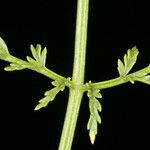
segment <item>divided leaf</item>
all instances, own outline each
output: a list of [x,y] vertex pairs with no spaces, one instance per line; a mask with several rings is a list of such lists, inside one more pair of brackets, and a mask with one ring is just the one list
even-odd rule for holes
[[2,38],[0,36],[0,54],[1,52],[9,54],[9,52],[6,44]]
[[52,89],[48,91],[47,91],[44,93],[45,97],[40,100],[39,99],[39,104],[36,106],[34,110],[38,110],[42,108],[42,107],[46,107],[50,101],[53,101],[56,96],[59,92],[59,91],[63,91],[65,88],[65,83],[63,82],[56,81],[52,81],[52,83],[55,87]]
[[150,86],[150,65],[148,65],[148,66],[143,69],[142,69],[131,74],[126,77],[131,83],[134,83],[136,81],[143,82],[141,83],[149,84]]
[[141,82],[145,83],[150,85],[150,75],[146,75],[148,76],[138,77],[136,77],[135,80]]
[[32,58],[28,56],[27,57],[28,62],[33,63],[31,64],[36,63],[37,63],[43,66],[45,66],[46,60],[47,51],[46,46],[42,51],[42,48],[40,44],[37,44],[36,49],[32,44],[30,47],[31,52],[33,56],[33,58]]
[[7,60],[9,53],[7,46],[2,38],[0,36],[0,59],[7,61]]
[[134,81],[132,82],[137,81],[150,85],[150,75],[148,73],[142,74],[144,73],[140,74],[138,73],[137,75],[136,73],[130,76],[130,78]]
[[5,67],[4,70],[7,71],[21,70],[27,68],[19,64],[15,63],[11,63],[10,66]]
[[[45,47],[42,51],[41,45],[37,44],[36,48],[32,47],[34,46],[32,44],[30,48],[31,50],[31,52],[33,56],[33,58],[32,58],[28,56],[27,55],[27,60],[28,62],[23,61],[21,60],[14,62],[10,63],[10,65],[6,67],[5,66],[5,71],[9,71],[20,70],[27,68],[31,66],[31,64],[34,65],[36,65],[38,69],[38,65],[43,66],[45,66],[46,61],[46,57],[47,51]],[[3,59],[5,58],[7,52],[9,55],[7,47],[4,41],[0,38],[0,58]]]
[[[88,121],[87,128],[89,130],[89,134],[90,138],[92,144],[94,144],[95,138],[96,138],[97,130],[98,122],[100,125],[101,121],[101,118],[99,114],[99,112],[103,111],[102,110],[102,107],[100,103],[97,99],[98,98],[102,98],[102,96],[100,92],[100,90],[97,90],[90,88],[90,91],[89,89],[87,94],[89,98],[89,105],[90,113],[90,117]],[[91,83],[90,81],[89,85],[90,87],[90,83]]]
[[133,49],[128,49],[127,54],[124,55],[124,64],[119,58],[118,61],[118,71],[120,76],[124,76],[127,75],[134,65],[136,63],[137,57],[139,53],[138,49],[135,47],[131,48]]

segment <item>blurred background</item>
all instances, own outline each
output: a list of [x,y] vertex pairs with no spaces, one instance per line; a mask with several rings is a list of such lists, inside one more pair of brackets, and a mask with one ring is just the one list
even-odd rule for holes
[[[44,92],[52,87],[51,80],[46,77],[29,70],[10,72],[6,72],[2,69],[9,64],[0,60],[0,101],[1,111],[0,115],[1,119],[1,142],[4,150],[8,149],[21,150],[19,149],[34,150],[54,150],[58,149],[59,140],[63,124],[67,104],[68,92],[67,88],[63,93],[59,93],[53,102],[52,102],[45,108],[35,112],[34,109],[40,99],[44,96]],[[48,50],[46,66],[57,73],[66,77],[71,77],[72,73],[74,46],[76,7],[77,0],[64,0],[50,1],[46,0],[26,1],[5,1],[1,3],[0,16],[0,36],[4,39],[8,46],[10,53],[25,60],[27,55],[31,55],[29,48],[31,44],[35,45],[39,43],[44,47],[46,46]],[[140,1],[132,0],[90,0],[89,22],[87,46],[86,73],[85,78],[85,82],[91,81],[94,82],[106,80],[114,78],[118,76],[117,67],[117,59],[120,58],[122,59],[128,48],[135,46],[139,49],[139,54],[137,62],[132,71],[146,67],[150,62],[150,20],[149,16],[150,12],[150,7],[148,1],[144,0]],[[100,101],[104,110],[100,113],[102,120],[102,124],[98,126],[98,133],[94,146],[91,145],[86,127],[89,116],[88,99],[85,93],[82,103],[73,143],[72,150],[80,149],[82,145],[87,150],[94,150],[129,149],[141,148],[142,150],[149,149],[149,145],[150,125],[149,120],[150,116],[149,101],[149,94],[150,86],[137,82],[133,85],[129,83],[105,90],[101,90],[103,97]]]

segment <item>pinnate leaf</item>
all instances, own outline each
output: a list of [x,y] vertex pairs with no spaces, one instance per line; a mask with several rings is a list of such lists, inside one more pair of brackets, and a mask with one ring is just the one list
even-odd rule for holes
[[33,58],[32,58],[28,56],[27,57],[28,62],[33,63],[31,64],[37,63],[43,66],[45,66],[46,60],[47,50],[45,47],[42,51],[42,48],[40,44],[36,44],[38,45],[35,47],[31,44],[30,49],[33,56]]
[[143,76],[131,76],[131,78],[133,81],[137,81],[150,85],[150,75],[145,75]]
[[10,66],[5,67],[5,71],[9,71],[20,70],[27,68],[26,67],[22,65],[15,63],[11,63]]
[[127,76],[126,75],[127,80],[128,80],[132,83],[134,83],[136,81],[143,82],[141,83],[149,84],[150,86],[150,65],[149,65],[143,69],[140,70],[130,74]]
[[119,58],[118,61],[118,71],[120,76],[124,76],[127,75],[134,65],[136,63],[137,57],[139,53],[138,49],[135,47],[131,48],[133,49],[128,49],[127,54],[124,55],[124,64]]
[[39,104],[36,106],[34,110],[38,110],[42,108],[42,107],[46,107],[50,101],[53,101],[58,93],[61,91],[63,91],[65,88],[65,82],[53,81],[52,82],[52,83],[55,87],[50,90],[46,91],[44,94],[45,97],[40,100],[39,99]]
[[[102,107],[100,103],[97,99],[98,98],[102,98],[102,96],[100,92],[100,90],[93,89],[92,86],[88,91],[87,96],[88,94],[89,100],[89,105],[90,113],[90,117],[88,121],[87,128],[89,130],[89,134],[90,138],[92,144],[94,144],[95,138],[96,138],[97,130],[98,123],[101,123],[101,118],[99,114],[99,112],[103,111],[102,110]],[[90,81],[88,86],[90,87],[90,83],[91,83]]]
[[146,75],[148,76],[144,76],[142,77],[136,78],[136,80],[150,85],[150,75]]

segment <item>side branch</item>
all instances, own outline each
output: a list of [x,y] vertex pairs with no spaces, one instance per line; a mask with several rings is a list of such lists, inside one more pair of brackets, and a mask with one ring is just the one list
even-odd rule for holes
[[104,89],[113,87],[127,82],[129,81],[122,77],[117,77],[117,78],[105,81],[103,81],[95,83],[91,83],[91,86],[95,89]]
[[[9,55],[6,56],[3,60],[4,60],[11,63],[12,64],[16,64],[22,66],[22,69],[25,69],[26,68],[37,72],[44,75],[49,78],[54,80],[61,81],[66,80],[66,78],[52,71],[44,66],[39,65],[35,64],[32,64],[28,62],[13,56],[9,54]],[[8,71],[6,66],[5,70]],[[20,70],[18,69],[16,68],[16,70]],[[69,86],[69,82],[68,85],[65,86]]]
[[[150,85],[150,65],[140,70],[133,73],[128,74],[133,67],[137,60],[137,57],[139,53],[139,52],[135,45],[133,48],[127,50],[127,52],[124,56],[124,58],[122,62],[119,58],[118,61],[118,65],[117,70],[118,68],[119,77],[114,79],[109,80],[95,83],[91,83],[92,88],[97,89],[103,89],[108,88],[119,85],[125,83],[129,81],[130,81],[133,85],[135,81],[137,81],[142,82]],[[89,90],[87,85],[86,84],[83,86],[83,90],[85,91]]]
[[[67,79],[59,75],[45,67],[47,51],[46,46],[42,51],[42,48],[40,44],[37,44],[35,48],[33,45],[30,45],[30,49],[33,57],[34,58],[27,56],[27,61],[25,61],[16,57],[12,56],[9,52],[7,46],[2,38],[0,36],[0,59],[1,59],[5,61],[10,62],[10,66],[5,67],[5,71],[10,71],[26,69],[30,69],[42,74],[54,80],[62,82],[66,80]],[[70,86],[70,83],[68,82],[66,82],[66,86]]]
[[[147,74],[150,74],[150,65],[149,65],[143,69],[137,71],[133,73],[129,74],[125,76],[121,76],[110,80],[93,83],[91,83],[91,85],[93,89],[103,89],[110,88],[116,86],[117,86],[124,83],[131,82],[133,85],[135,80],[136,81],[142,82],[148,84],[150,84],[150,75]],[[83,85],[82,89],[85,91],[89,90],[86,84],[84,85]]]

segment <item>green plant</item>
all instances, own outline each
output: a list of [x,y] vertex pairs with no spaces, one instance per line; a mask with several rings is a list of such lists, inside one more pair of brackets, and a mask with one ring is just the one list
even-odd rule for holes
[[84,83],[84,74],[86,51],[87,25],[88,19],[88,12],[89,0],[78,0],[77,20],[76,27],[75,50],[74,56],[74,60],[73,73],[72,78],[66,78],[50,70],[45,66],[46,61],[46,57],[47,51],[45,47],[42,51],[41,45],[37,44],[36,48],[32,44],[30,48],[33,58],[28,56],[27,55],[27,60],[23,60],[16,57],[10,54],[6,45],[2,38],[0,38],[0,59],[5,61],[10,62],[10,65],[4,68],[7,71],[21,70],[27,68],[42,74],[53,80],[51,85],[54,85],[54,88],[50,90],[45,92],[44,97],[40,101],[39,99],[39,104],[35,107],[35,111],[47,106],[50,101],[54,100],[55,96],[61,91],[68,87],[70,91],[66,115],[63,129],[59,147],[59,150],[70,150],[71,148],[73,138],[79,111],[80,105],[83,95],[86,91],[89,99],[89,103],[90,115],[89,120],[87,124],[87,128],[89,131],[90,140],[93,145],[97,134],[98,123],[101,123],[101,119],[99,113],[103,109],[98,99],[102,97],[100,90],[108,88],[122,84],[130,81],[133,85],[137,81],[145,83],[150,85],[150,65],[144,68],[133,73],[128,74],[136,62],[139,53],[138,48],[134,47],[128,50],[126,55],[125,53],[123,62],[118,58],[118,69],[119,77],[106,81],[99,82],[93,83],[90,80],[88,83]]

